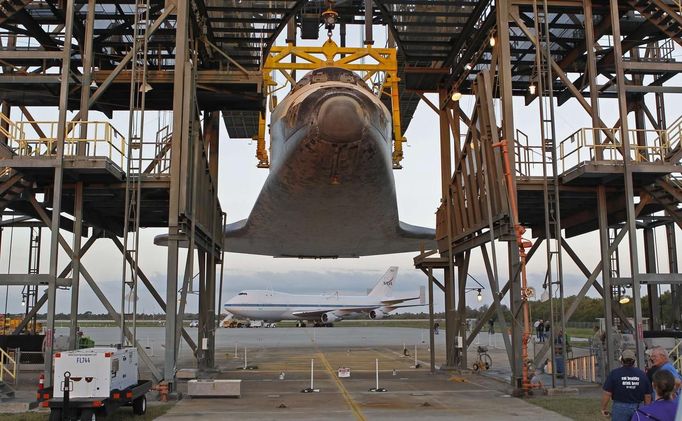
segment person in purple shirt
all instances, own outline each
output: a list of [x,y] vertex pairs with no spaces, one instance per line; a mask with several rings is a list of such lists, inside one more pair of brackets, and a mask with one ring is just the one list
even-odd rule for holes
[[677,402],[674,398],[675,381],[675,377],[669,370],[657,370],[653,376],[653,386],[658,397],[654,402],[649,405],[639,407],[632,416],[631,421],[642,421],[646,420],[661,421],[674,421],[677,409]]
[[[615,369],[610,372],[603,386],[603,391],[601,403],[601,414],[605,417],[610,417],[612,421],[630,421],[633,414],[639,407],[643,403],[648,405],[651,401],[651,395],[652,391],[651,384],[645,373],[640,369],[634,366],[636,358],[634,351],[629,349],[622,351],[621,359],[623,366]],[[608,406],[609,400],[612,400],[611,411],[608,411]]]

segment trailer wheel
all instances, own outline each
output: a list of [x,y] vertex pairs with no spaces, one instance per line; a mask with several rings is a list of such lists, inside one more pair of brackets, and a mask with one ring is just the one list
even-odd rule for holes
[[137,415],[142,415],[146,413],[146,397],[147,396],[143,395],[133,400],[132,404],[133,408],[133,413]]
[[79,418],[79,420],[84,421],[96,421],[97,418],[95,410],[91,409],[85,409],[81,411]]
[[52,408],[50,412],[49,419],[49,421],[61,421],[62,417],[62,412],[61,408]]

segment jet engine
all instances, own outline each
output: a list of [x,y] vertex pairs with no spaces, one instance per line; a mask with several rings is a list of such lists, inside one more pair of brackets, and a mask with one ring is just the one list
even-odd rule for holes
[[335,312],[331,311],[333,312],[329,312],[322,314],[321,318],[322,322],[326,323],[330,323],[342,320],[342,318],[338,316]]
[[376,310],[371,310],[369,313],[369,318],[372,319],[382,319],[386,313],[383,310],[379,309],[374,309]]

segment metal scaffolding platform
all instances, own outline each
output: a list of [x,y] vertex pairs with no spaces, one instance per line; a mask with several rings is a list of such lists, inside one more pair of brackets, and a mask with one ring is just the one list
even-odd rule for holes
[[[514,386],[524,388],[522,350],[528,339],[522,312],[531,296],[521,286],[508,190],[516,193],[519,223],[532,231],[533,243],[526,256],[528,262],[543,241],[549,244],[546,262],[550,292],[562,305],[551,316],[563,326],[576,308],[563,308],[562,255],[574,260],[586,278],[581,297],[592,287],[605,297],[606,331],[622,313],[613,299],[613,282],[631,286],[635,305],[635,334],[641,333],[640,285],[657,283],[649,239],[639,246],[636,235],[629,235],[631,277],[612,277],[612,255],[626,235],[642,228],[646,239],[657,226],[666,226],[669,250],[669,271],[658,280],[677,280],[675,225],[682,226],[680,121],[668,125],[665,98],[682,90],[674,81],[682,69],[674,54],[682,44],[682,9],[670,0],[579,1],[355,0],[336,2],[342,49],[346,44],[346,27],[361,26],[366,47],[374,44],[374,27],[387,27],[389,48],[397,48],[398,102],[383,98],[388,108],[399,106],[401,140],[420,102],[434,110],[439,121],[442,198],[436,221],[439,250],[418,256],[414,261],[445,294],[448,344],[446,366],[466,367],[466,353],[455,347],[455,337],[464,337],[464,349],[473,342],[464,327],[465,287],[471,253],[482,253],[495,302],[474,333],[495,313],[501,320],[501,300],[508,299],[514,318],[507,344]],[[79,260],[98,238],[111,238],[131,269],[132,280],[124,279],[122,290],[141,281],[167,313],[164,368],[155,367],[141,354],[158,380],[174,383],[180,336],[188,342],[202,368],[213,367],[217,274],[222,261],[223,212],[217,197],[219,125],[222,119],[231,137],[256,138],[266,110],[265,61],[278,38],[286,34],[288,43],[319,37],[320,15],[329,5],[325,0],[148,0],[39,0],[14,2],[0,16],[0,205],[13,215],[3,221],[3,227],[33,223],[50,229],[49,273],[0,277],[0,285],[47,285],[46,292],[35,291],[21,331],[46,304],[48,316],[47,329],[53,331],[56,286],[71,287],[72,341],[77,327],[78,287],[82,277],[96,293],[129,342],[134,342],[135,328],[105,296]],[[159,295],[139,267],[137,248],[119,239],[142,227],[168,227],[167,296]],[[143,126],[121,135],[105,122],[89,121],[90,110],[143,115],[152,109],[173,111],[168,126],[153,139],[142,138]],[[555,140],[554,114],[570,99],[578,103],[592,127],[575,127],[576,132],[564,141]],[[195,259],[199,260],[199,336],[193,339],[180,326]],[[526,104],[539,103],[541,135],[529,137],[515,128],[513,97],[524,97]],[[600,233],[601,263],[591,272],[566,240],[589,231]],[[604,99],[617,99],[619,120],[613,125],[604,123]],[[494,242],[507,242],[510,263],[506,270],[497,267]],[[41,123],[30,112],[36,106],[49,107],[59,118]],[[471,94],[477,102],[469,116],[461,110],[458,99]],[[509,145],[512,174],[506,179],[501,144]],[[672,282],[675,320],[680,321],[679,285]],[[183,275],[179,254],[180,244],[190,245]],[[638,255],[644,250],[647,274],[638,268]],[[651,316],[649,328],[660,329],[660,318]],[[57,261],[60,248],[68,254],[68,264]],[[142,164],[130,173],[129,159],[141,160]],[[443,283],[434,278],[434,270],[443,270]],[[649,287],[650,300],[656,305],[657,291]],[[58,230],[74,233],[69,243]],[[643,362],[643,347],[638,343],[638,358]],[[438,93],[438,101],[429,100],[427,93]],[[51,361],[46,364],[49,385]]]

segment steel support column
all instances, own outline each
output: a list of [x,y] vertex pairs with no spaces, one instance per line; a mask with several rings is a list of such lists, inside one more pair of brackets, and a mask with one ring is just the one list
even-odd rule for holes
[[[678,273],[678,267],[675,228],[675,223],[669,223],[665,225],[666,233],[666,241],[668,253],[668,257],[669,273]],[[675,284],[671,285],[672,305],[672,328],[680,328],[681,309],[680,302],[680,292],[681,290],[680,285]]]
[[[657,284],[647,284],[647,297],[649,308],[649,330],[661,330],[661,321],[660,302]],[[648,227],[644,229],[645,267],[647,273],[658,273],[657,267],[654,234],[654,228]]]
[[433,268],[429,267],[428,270],[428,283],[429,305],[429,326],[430,334],[429,338],[430,350],[430,369],[431,373],[435,373],[435,354],[434,321],[434,305],[433,298],[434,300],[433,287]]
[[[509,26],[511,2],[507,0],[502,0],[496,4],[495,10],[497,23],[496,42],[496,48],[498,52],[498,71],[499,89],[501,102],[502,138],[508,141],[510,150],[515,150],[514,137],[512,78],[511,69],[511,46],[509,32]],[[510,285],[510,308],[513,315],[522,315],[522,307],[519,251],[515,242],[511,241],[508,244],[508,254]],[[522,336],[521,323],[511,323],[511,351],[512,356],[511,375],[511,382],[513,387],[521,390],[522,372]],[[512,173],[510,191],[516,192],[516,180]],[[515,168],[515,158],[513,153],[509,154],[510,168]]]
[[446,268],[444,271],[445,301],[444,305],[445,309],[446,337],[446,361],[445,366],[452,368],[456,366],[456,354],[455,343],[458,330],[457,327],[457,316],[455,304],[455,292],[454,277],[450,275],[450,271]]
[[207,345],[207,309],[208,305],[207,298],[207,290],[206,285],[207,271],[206,273],[207,264],[206,260],[207,256],[206,252],[200,249],[197,250],[198,258],[199,273],[198,286],[199,301],[198,306],[198,319],[197,340],[198,346],[199,344],[197,355],[197,367],[200,369],[204,369],[208,368],[206,361],[206,352],[208,351],[208,347],[204,346],[204,339],[206,339],[206,345]]
[[[620,13],[617,0],[610,0],[610,14],[613,38],[614,60],[617,86],[619,114],[621,125],[621,139],[624,158],[624,177],[629,247],[630,266],[632,281],[632,292],[634,304],[635,336],[636,353],[639,367],[645,367],[645,361],[643,337],[642,314],[640,292],[638,250],[636,228],[636,218],[634,202],[633,172],[631,160],[631,149],[628,131],[628,113],[627,98],[625,90],[625,77],[623,67],[623,54],[621,42],[620,21]],[[606,317],[613,317],[610,313]]]
[[179,219],[180,206],[181,174],[183,143],[188,141],[188,133],[183,132],[189,128],[184,126],[185,96],[191,93],[186,92],[185,75],[188,61],[189,11],[187,2],[179,1],[176,7],[176,46],[173,97],[173,132],[171,144],[171,159],[170,176],[168,248],[166,298],[166,319],[164,371],[163,376],[170,386],[174,383],[177,358],[176,349],[178,273],[179,237],[180,232]]
[[597,187],[598,203],[598,213],[602,275],[603,287],[604,291],[603,298],[605,319],[606,349],[605,357],[603,358],[605,365],[602,375],[609,373],[614,367],[614,362],[612,357],[614,354],[613,329],[612,293],[611,278],[611,258],[608,229],[609,231],[605,187],[601,185]]
[[[54,319],[56,307],[56,295],[59,247],[59,237],[61,206],[63,184],[63,169],[64,143],[66,135],[66,122],[68,103],[70,73],[71,47],[74,13],[74,0],[66,0],[65,5],[64,47],[62,53],[60,92],[60,104],[58,116],[56,147],[56,155],[54,161],[54,174],[52,196],[52,208],[49,269],[50,281],[48,286],[47,317],[46,327],[48,335],[54,336]],[[45,360],[45,387],[53,386],[52,370],[53,362],[51,357],[54,349],[54,343],[53,339],[48,339],[46,350],[48,356]]]
[[466,283],[468,275],[470,258],[471,253],[470,251],[461,256],[456,260],[461,263],[458,267],[458,298],[457,319],[458,323],[457,330],[457,343],[461,344],[461,348],[456,349],[457,354],[458,368],[464,370],[467,366],[467,354],[468,346],[466,342]]
[[69,345],[70,349],[78,349],[78,337],[77,333],[78,327],[79,284],[80,278],[81,245],[82,235],[83,201],[83,182],[77,182],[75,186],[74,213],[73,254],[72,260],[73,264],[71,291],[71,307],[70,318],[71,316],[69,335]]

